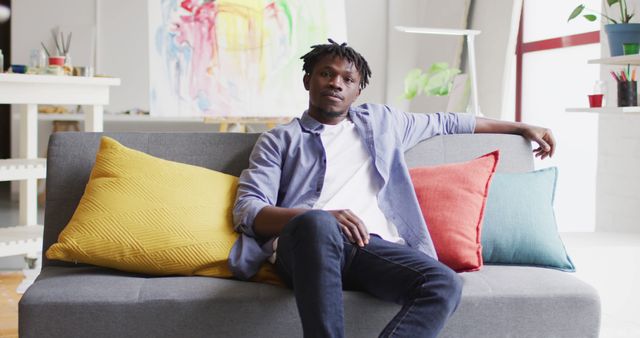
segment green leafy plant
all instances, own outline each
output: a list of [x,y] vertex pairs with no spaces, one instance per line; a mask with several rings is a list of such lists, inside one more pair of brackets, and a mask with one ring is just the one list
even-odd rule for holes
[[410,100],[424,92],[425,95],[430,96],[444,96],[448,95],[451,89],[453,81],[456,75],[460,73],[459,69],[449,67],[448,63],[444,62],[439,63],[435,63],[425,72],[421,69],[412,69],[406,76],[404,82],[404,92],[403,97],[408,100]]
[[[620,13],[620,19],[618,20],[615,19],[606,14],[585,7],[585,5],[581,4],[573,10],[569,17],[567,21],[569,21],[579,16],[583,11],[587,10],[593,13],[599,14],[604,18],[610,23],[615,24],[622,23],[624,24],[629,23],[631,19],[634,15],[634,13],[629,14],[628,9],[627,2],[624,0],[606,0],[607,5],[610,10],[616,3]],[[596,20],[597,16],[594,14],[584,14],[583,17],[587,20],[592,22]]]

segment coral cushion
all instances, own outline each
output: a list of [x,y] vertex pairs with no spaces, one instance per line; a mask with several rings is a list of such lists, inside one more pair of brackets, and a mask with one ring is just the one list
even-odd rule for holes
[[410,173],[417,197],[440,261],[458,272],[478,270],[483,265],[481,246],[481,226],[490,183],[498,162],[499,152],[495,151],[468,162],[410,169]]

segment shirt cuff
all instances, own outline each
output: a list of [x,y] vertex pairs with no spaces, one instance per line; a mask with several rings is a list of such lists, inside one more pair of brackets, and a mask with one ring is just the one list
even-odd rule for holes
[[256,217],[260,210],[269,205],[268,203],[258,200],[254,200],[250,201],[245,201],[242,206],[241,206],[234,211],[234,216],[235,230],[243,233],[251,237],[256,237],[253,227],[254,222]]
[[458,122],[456,126],[456,134],[471,134],[475,132],[476,121],[476,117],[472,114],[468,113],[456,113]]

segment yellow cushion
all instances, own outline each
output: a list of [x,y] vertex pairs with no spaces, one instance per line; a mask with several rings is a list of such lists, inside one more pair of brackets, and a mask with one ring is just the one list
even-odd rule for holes
[[111,138],[103,137],[91,175],[80,203],[72,218],[60,235],[57,243],[51,246],[46,253],[48,258],[72,262],[80,262],[127,271],[157,275],[192,275],[230,277],[231,273],[227,265],[229,252],[238,235],[233,231],[231,214],[237,187],[237,177],[196,166],[164,160],[126,147]]

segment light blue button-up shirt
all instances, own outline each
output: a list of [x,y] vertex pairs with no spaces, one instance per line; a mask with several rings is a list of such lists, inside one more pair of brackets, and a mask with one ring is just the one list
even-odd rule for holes
[[[263,261],[273,253],[272,245],[273,239],[262,239],[254,233],[253,225],[255,217],[261,209],[267,206],[275,206],[289,208],[312,208],[320,196],[323,186],[326,168],[326,156],[321,139],[323,125],[305,112],[302,117],[262,134],[258,140],[250,156],[249,167],[243,171],[239,179],[238,192],[233,214],[235,228],[241,235],[231,250],[229,264],[234,275],[241,279],[248,279],[256,273]],[[409,245],[437,259],[436,253],[418,203],[404,158],[404,153],[421,141],[436,135],[473,133],[476,119],[470,114],[452,113],[418,114],[401,112],[385,105],[365,104],[357,107],[351,107],[348,113],[373,160],[377,182],[381,188],[378,196],[379,206],[386,217],[397,226],[400,235]]]

